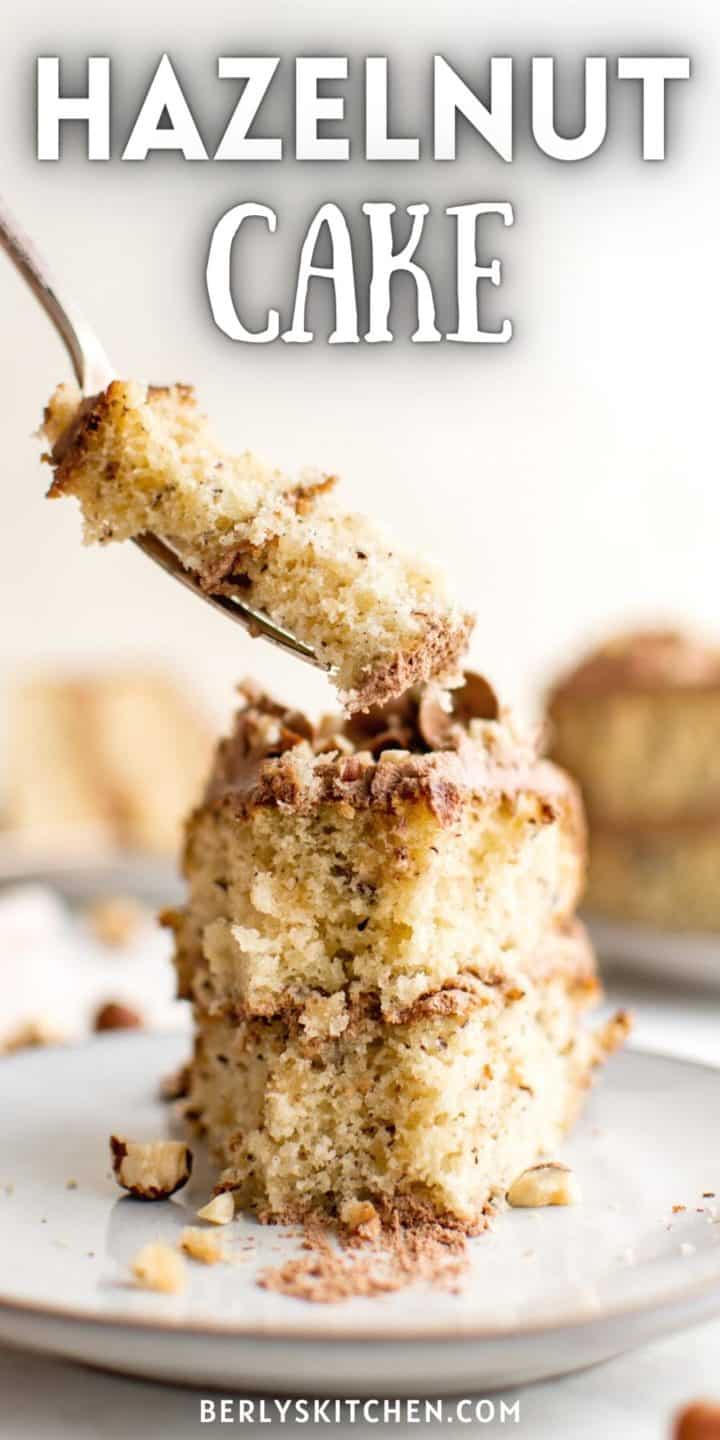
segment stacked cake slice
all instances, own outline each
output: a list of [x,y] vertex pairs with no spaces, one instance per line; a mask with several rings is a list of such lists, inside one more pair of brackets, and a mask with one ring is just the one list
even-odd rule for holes
[[381,1215],[407,1220],[437,1218],[473,1232],[519,1172],[555,1146],[577,1112],[594,1066],[622,1031],[617,1024],[594,1036],[582,1023],[583,1013],[598,997],[593,957],[573,915],[584,877],[583,815],[572,783],[514,733],[485,682],[472,676],[450,697],[430,685],[387,707],[314,730],[306,719],[247,689],[232,736],[220,744],[206,799],[189,821],[185,859],[188,906],[172,915],[180,990],[194,1004],[196,1028],[189,1106],[224,1170],[220,1184],[269,1219],[340,1215],[350,1201],[369,1201]]
[[599,915],[674,930],[720,930],[720,648],[693,635],[665,629],[620,634],[589,654],[556,685],[549,699],[548,713],[554,757],[575,776],[582,789],[589,822],[590,866],[587,905]]

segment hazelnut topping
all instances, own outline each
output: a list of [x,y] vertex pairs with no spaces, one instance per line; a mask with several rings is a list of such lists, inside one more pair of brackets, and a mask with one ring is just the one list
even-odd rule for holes
[[187,1145],[178,1141],[135,1142],[113,1135],[110,1140],[113,1169],[119,1185],[135,1197],[147,1200],[166,1199],[187,1183],[191,1173],[193,1160],[192,1153]]

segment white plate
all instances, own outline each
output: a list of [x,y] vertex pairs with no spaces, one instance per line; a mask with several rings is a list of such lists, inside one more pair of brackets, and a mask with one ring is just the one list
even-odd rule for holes
[[717,1189],[720,1216],[720,1150],[715,1143],[720,1097],[720,1071],[631,1051],[612,1060],[564,1154],[581,1177],[585,1204],[571,1209],[508,1212],[497,1219],[492,1233],[472,1241],[472,1270],[463,1295],[412,1290],[376,1299],[315,1307],[256,1287],[256,1270],[294,1252],[299,1242],[283,1231],[242,1219],[220,1233],[233,1253],[252,1236],[256,1253],[239,1264],[193,1267],[184,1296],[151,1295],[128,1284],[128,1261],[150,1237],[174,1238],[209,1192],[199,1163],[190,1188],[170,1201],[147,1205],[120,1195],[108,1173],[107,1136],[112,1129],[147,1138],[165,1133],[169,1112],[156,1100],[158,1078],[182,1060],[188,1041],[180,1037],[127,1034],[100,1038],[82,1047],[21,1053],[0,1061],[0,1339],[136,1375],[228,1389],[350,1395],[475,1393],[572,1371],[720,1312],[720,1230],[701,1192]]
[[0,839],[0,888],[21,883],[49,885],[71,901],[85,902],[94,900],[101,895],[132,895],[155,907],[177,903],[182,894],[177,861],[152,854],[108,849],[99,847],[92,853],[53,850],[43,851],[3,835]]
[[122,946],[114,947],[101,942],[87,916],[70,906],[56,890],[43,885],[24,883],[0,888],[0,955],[2,959],[2,985],[0,989],[0,1046],[25,1026],[38,1022],[59,1038],[78,1041],[92,1032],[95,1013],[109,1000],[138,1009],[146,1026],[174,1031],[191,1022],[186,1005],[175,998],[175,983],[170,957],[172,947],[169,933],[157,925],[152,910],[140,911],[136,925]]
[[617,922],[586,913],[584,917],[599,958],[606,970],[611,967],[666,980],[686,987],[720,989],[720,934],[660,931],[648,927]]

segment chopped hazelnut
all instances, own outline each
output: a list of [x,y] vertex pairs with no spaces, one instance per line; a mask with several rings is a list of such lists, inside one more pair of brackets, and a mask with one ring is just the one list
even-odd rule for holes
[[353,744],[346,736],[339,732],[333,732],[316,740],[314,748],[316,755],[328,754],[334,752],[344,755],[349,755],[353,753]]
[[206,1264],[214,1264],[224,1259],[224,1253],[217,1237],[204,1228],[191,1226],[183,1229],[180,1239],[181,1249],[192,1258]]
[[167,1199],[186,1183],[192,1171],[192,1152],[184,1142],[171,1141],[136,1142],[112,1135],[110,1139],[113,1169],[119,1185],[138,1198],[149,1200]]
[[698,1401],[689,1405],[675,1417],[674,1440],[720,1440],[720,1405],[708,1402]]
[[360,1234],[366,1238],[374,1238],[380,1234],[380,1218],[374,1205],[369,1201],[350,1200],[343,1203],[340,1212],[341,1222],[351,1230]]
[[129,1006],[119,1002],[109,1001],[100,1007],[96,1012],[93,1023],[93,1030],[98,1033],[112,1030],[142,1028],[143,1022],[141,1014],[136,1010]]
[[432,684],[425,687],[421,695],[418,711],[417,722],[420,735],[423,741],[433,750],[444,748],[449,741],[453,722],[450,697],[437,686]]
[[142,1247],[132,1261],[131,1269],[139,1285],[147,1289],[167,1293],[180,1293],[185,1289],[186,1273],[184,1261],[175,1249],[163,1242],[151,1242]]
[[234,1197],[231,1191],[225,1191],[215,1196],[197,1212],[198,1217],[215,1225],[225,1225],[233,1220],[235,1212],[235,1206]]
[[579,1203],[581,1199],[580,1187],[576,1177],[570,1168],[558,1162],[543,1162],[527,1169],[514,1180],[507,1193],[507,1200],[512,1207],[536,1207],[556,1205],[565,1206]]
[[465,671],[463,686],[452,691],[450,695],[454,717],[467,725],[471,719],[497,721],[500,715],[500,705],[495,691],[485,677],[475,672]]

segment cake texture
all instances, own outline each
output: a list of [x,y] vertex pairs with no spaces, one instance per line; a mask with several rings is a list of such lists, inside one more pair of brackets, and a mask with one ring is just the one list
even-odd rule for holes
[[603,1038],[581,1027],[580,1016],[597,997],[597,986],[585,939],[570,933],[535,963],[533,980],[516,974],[486,982],[469,975],[452,987],[422,998],[401,1023],[386,1023],[367,998],[352,1005],[343,994],[320,998],[293,1012],[267,1019],[232,1020],[200,1014],[189,1107],[208,1134],[213,1154],[224,1169],[221,1184],[236,1191],[238,1202],[274,1219],[295,1220],[317,1212],[335,1216],[351,1199],[369,1199],[383,1219],[394,1214],[409,1222],[432,1218],[477,1232],[516,1176],[541,1153],[553,1151],[575,1118],[603,1048]]
[[189,819],[185,855],[188,905],[165,916],[175,933],[179,989],[194,1005],[196,1037],[187,1108],[223,1169],[220,1185],[266,1218],[338,1217],[354,1201],[369,1201],[381,1216],[416,1223],[428,1218],[478,1231],[517,1174],[556,1145],[579,1109],[594,1067],[625,1033],[622,1018],[593,1035],[582,1019],[599,994],[592,952],[573,916],[584,872],[584,820],[574,785],[516,732],[479,676],[449,694],[425,686],[370,714],[315,726],[247,686],[232,735],[220,745],[204,801]]
[[590,865],[587,905],[601,913],[671,928],[720,929],[720,904],[717,893],[717,863],[720,832],[720,650],[674,631],[644,631],[618,637],[592,653],[554,688],[549,700],[550,754],[572,773],[582,788],[590,830]]
[[[537,761],[531,749],[497,718],[472,717],[464,724],[445,712],[434,693],[407,697],[402,713],[368,716],[368,733],[356,722],[333,736],[331,722],[314,735],[307,721],[249,692],[230,739],[221,743],[205,800],[188,823],[185,862],[190,901],[177,923],[182,987],[210,1009],[232,1002],[238,1014],[269,1015],[317,990],[327,995],[351,986],[377,995],[384,1017],[396,1020],[421,997],[473,969],[482,974],[533,955],[549,928],[572,917],[584,878],[584,825],[577,790],[554,765]],[[458,708],[467,702],[467,689],[456,692]]]
[[74,495],[81,503],[86,541],[105,543],[152,533],[169,545],[209,592],[232,595],[264,613],[313,649],[320,663],[333,672],[348,711],[367,708],[432,677],[451,683],[466,648],[472,620],[455,605],[438,570],[393,548],[373,524],[336,506],[334,476],[305,471],[297,480],[269,468],[249,453],[232,456],[220,447],[189,386],[145,387],[135,382],[115,381],[102,394],[83,402],[74,386],[60,385],[47,406],[44,425],[54,477],[49,496]]
[[17,682],[8,695],[7,764],[3,787],[2,820],[19,842],[37,849],[119,847],[171,854],[179,849],[184,816],[200,796],[211,759],[211,728],[197,705],[168,674],[150,669],[120,670],[60,677],[39,674]]

